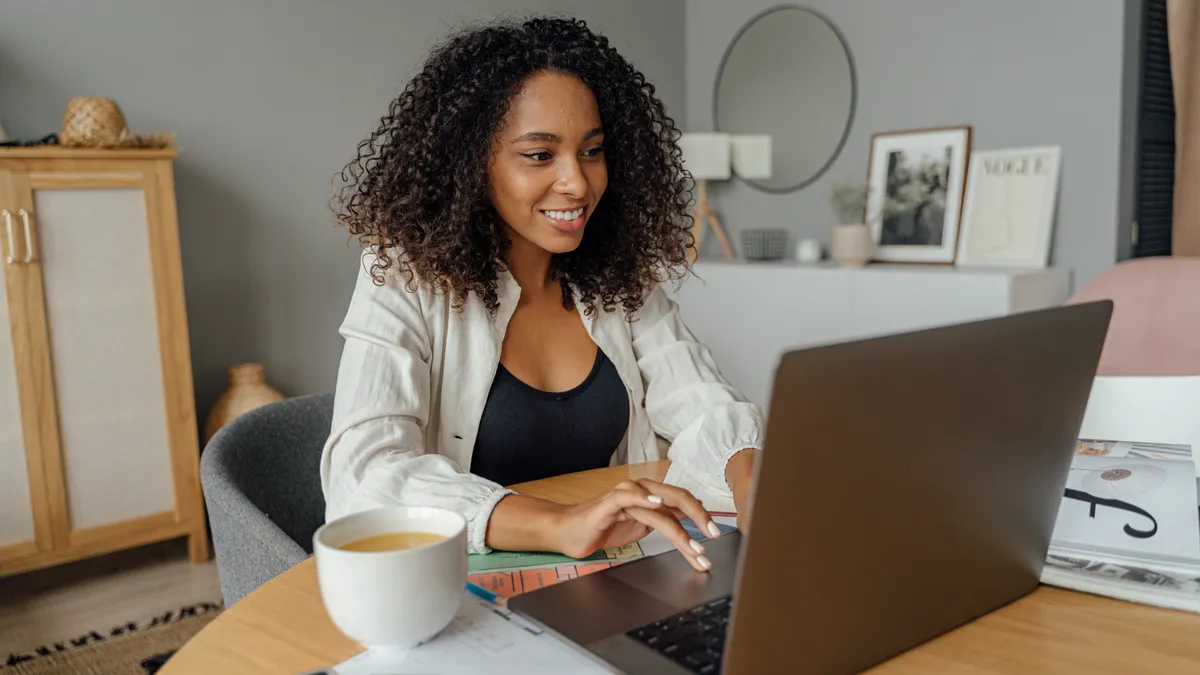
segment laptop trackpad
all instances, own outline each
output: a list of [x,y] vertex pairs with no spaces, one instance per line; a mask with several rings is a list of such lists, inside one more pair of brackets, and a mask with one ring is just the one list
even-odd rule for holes
[[567,639],[585,645],[671,615],[676,612],[672,607],[611,576],[612,570],[605,570],[520,595],[509,601],[510,608],[540,622]]
[[688,608],[732,593],[740,532],[734,532],[706,543],[706,554],[715,565],[710,573],[698,572],[676,551],[639,560],[516,596],[509,601],[509,607],[545,625],[569,640],[585,645],[671,615]]
[[676,551],[629,563],[607,571],[605,575],[619,580],[674,607],[676,612],[732,594],[735,582],[738,549],[741,539],[741,532],[733,532],[705,543],[706,555],[713,564],[712,569],[706,573],[696,571],[686,559]]

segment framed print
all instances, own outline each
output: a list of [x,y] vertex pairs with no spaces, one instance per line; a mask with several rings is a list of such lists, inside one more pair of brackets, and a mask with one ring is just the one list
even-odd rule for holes
[[1025,268],[1045,268],[1048,264],[1055,216],[1061,161],[1061,146],[1047,146],[977,152],[972,155],[971,174],[968,181],[957,264],[961,266]]
[[868,177],[868,195],[866,221],[871,227],[875,245],[874,259],[879,261],[953,264],[956,255],[963,194],[970,153],[971,126],[877,133],[872,138]]

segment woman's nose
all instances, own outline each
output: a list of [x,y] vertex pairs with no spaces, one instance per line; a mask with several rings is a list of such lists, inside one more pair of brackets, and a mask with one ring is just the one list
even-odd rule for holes
[[586,194],[587,186],[587,180],[577,159],[572,157],[563,159],[559,168],[558,179],[554,187],[559,193],[576,198],[581,198]]

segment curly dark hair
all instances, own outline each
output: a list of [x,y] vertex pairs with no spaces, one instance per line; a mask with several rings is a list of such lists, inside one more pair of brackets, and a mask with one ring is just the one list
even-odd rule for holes
[[382,284],[382,272],[395,265],[407,276],[410,290],[421,282],[451,293],[457,309],[471,292],[477,294],[491,313],[499,307],[496,283],[510,241],[488,196],[488,165],[493,139],[522,83],[541,71],[576,75],[594,93],[605,134],[605,154],[610,181],[588,224],[583,239],[574,251],[553,256],[552,268],[563,287],[564,306],[573,307],[573,290],[589,313],[621,307],[632,316],[641,306],[644,294],[655,284],[684,276],[689,269],[692,218],[687,210],[692,178],[683,167],[676,126],[655,94],[655,87],[604,38],[578,19],[535,18],[519,22],[504,20],[453,35],[434,50],[419,72],[396,99],[369,138],[359,143],[357,155],[340,173],[343,184],[335,194],[337,220],[365,245],[377,246],[380,253],[370,272]]

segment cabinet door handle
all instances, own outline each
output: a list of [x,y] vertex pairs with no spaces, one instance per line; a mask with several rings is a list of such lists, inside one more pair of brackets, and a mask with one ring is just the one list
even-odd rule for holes
[[10,265],[15,262],[14,235],[12,221],[12,214],[6,209],[0,212],[3,216],[5,221],[6,233],[8,245],[8,254],[5,258],[6,263]]
[[24,261],[26,264],[33,262],[35,254],[30,222],[29,213],[23,208],[18,210],[18,214],[22,216],[26,248],[26,253]]

